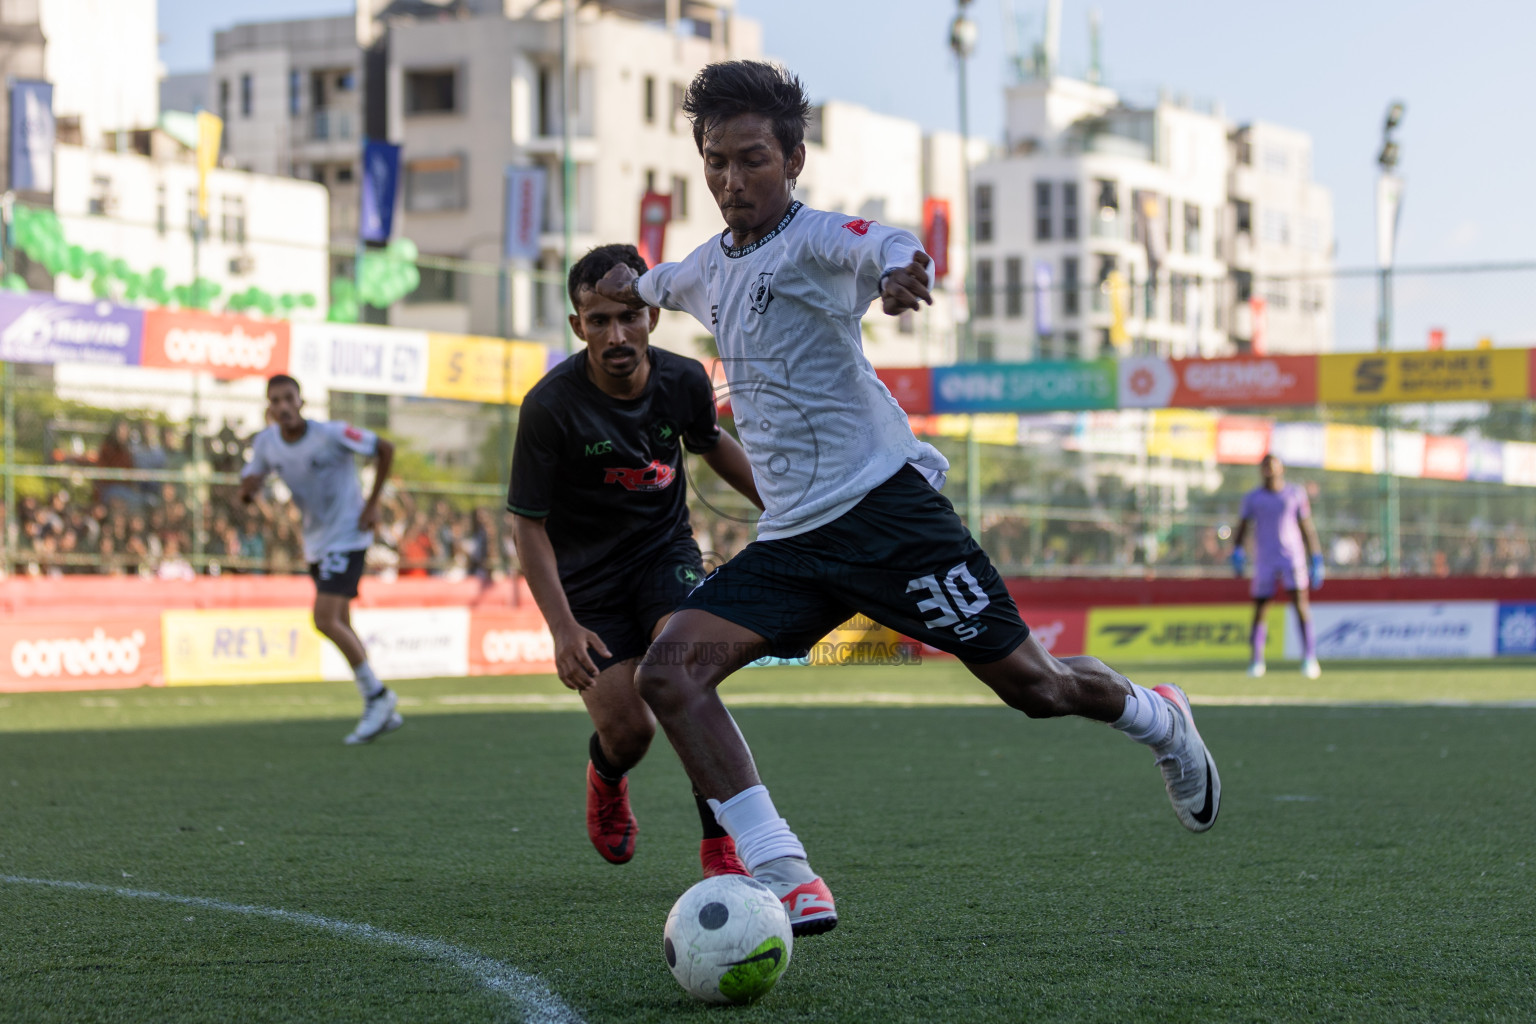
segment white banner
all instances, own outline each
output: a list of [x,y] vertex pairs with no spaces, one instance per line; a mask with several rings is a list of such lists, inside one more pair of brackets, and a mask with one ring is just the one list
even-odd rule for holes
[[[1318,658],[1322,661],[1341,659],[1487,658],[1495,656],[1498,603],[1493,601],[1423,602],[1313,602],[1312,611]],[[1299,630],[1286,629],[1285,657],[1299,660],[1302,653]]]
[[[467,676],[469,668],[470,613],[466,607],[415,609],[356,609],[351,614],[352,625],[367,650],[370,664],[381,679],[406,679]],[[333,644],[325,643],[322,649],[322,675],[327,680],[351,680],[352,673],[344,658]]]
[[425,394],[428,371],[428,334],[424,332],[385,327],[323,323],[294,323],[292,327],[290,370],[305,392],[315,399],[321,398],[328,389],[369,394],[419,396]]

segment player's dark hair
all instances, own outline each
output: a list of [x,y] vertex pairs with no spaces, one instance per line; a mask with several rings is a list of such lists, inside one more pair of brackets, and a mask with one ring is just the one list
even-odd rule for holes
[[705,133],[719,122],[744,114],[757,114],[767,117],[787,159],[802,142],[812,109],[800,78],[786,69],[765,61],[737,60],[706,65],[693,79],[684,97],[682,109],[692,122],[695,141],[701,155]]
[[291,385],[297,393],[302,394],[299,382],[292,376],[285,374],[276,374],[269,378],[266,385],[266,390],[269,395],[273,386],[284,384]]
[[572,307],[579,312],[578,292],[583,288],[594,288],[598,281],[613,267],[620,264],[628,265],[638,274],[645,274],[649,268],[635,246],[627,244],[610,244],[593,248],[571,267],[568,278],[568,291]]

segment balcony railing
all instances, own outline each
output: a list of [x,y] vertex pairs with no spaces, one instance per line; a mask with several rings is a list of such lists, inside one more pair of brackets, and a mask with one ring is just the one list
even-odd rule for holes
[[353,112],[320,109],[311,112],[309,123],[309,138],[313,141],[335,140],[344,141],[353,139]]

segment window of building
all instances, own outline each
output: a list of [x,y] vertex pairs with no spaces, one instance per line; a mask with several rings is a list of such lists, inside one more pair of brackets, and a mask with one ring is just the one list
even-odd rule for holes
[[1074,256],[1063,258],[1062,269],[1062,311],[1064,316],[1079,316],[1080,306],[1079,258]]
[[656,81],[654,77],[649,75],[644,77],[643,88],[643,114],[645,123],[654,125],[656,116]]
[[1077,360],[1081,358],[1081,345],[1080,336],[1077,331],[1066,331],[1061,334],[1061,343],[1060,358],[1068,360]]
[[405,167],[405,208],[410,211],[426,212],[461,209],[466,206],[465,163],[462,155],[449,156],[408,161]]
[[977,184],[975,189],[974,234],[975,241],[979,243],[991,242],[993,238],[993,187],[990,183]]
[[657,190],[657,171],[652,168],[647,168],[644,173],[644,191],[647,193],[655,193]]
[[246,229],[245,206],[243,197],[226,195],[221,200],[220,238],[223,242],[243,245],[246,240]]
[[671,86],[671,102],[670,129],[675,132],[687,127],[689,123],[683,113],[683,107],[685,95],[685,88],[680,84],[674,82]]
[[1277,176],[1285,176],[1289,174],[1290,168],[1290,155],[1287,149],[1281,146],[1270,145],[1262,148],[1262,169],[1265,174]]
[[246,118],[251,117],[253,112],[253,76],[249,74],[243,74],[240,80],[240,99],[241,117]]
[[348,184],[353,181],[354,173],[351,164],[343,164],[335,167],[334,179],[335,184]]
[[221,79],[218,84],[218,114],[222,121],[227,123],[230,118],[230,109],[231,89],[229,79]]
[[542,138],[559,134],[559,123],[554,74],[548,67],[540,67],[537,76],[536,100],[538,123],[538,133]]
[[1250,201],[1238,200],[1234,202],[1235,224],[1235,233],[1252,235],[1252,205]]
[[996,339],[989,335],[978,336],[975,343],[976,351],[976,361],[981,362],[996,362]]
[[156,230],[158,235],[163,237],[167,233],[168,227],[167,187],[163,184],[156,187]]
[[335,78],[335,87],[338,92],[351,92],[355,87],[355,74],[351,71],[346,71],[337,74]]
[[1183,273],[1172,273],[1170,277],[1170,321],[1175,324],[1182,324],[1186,322],[1187,314],[1187,298],[1188,278]]
[[1149,270],[1148,276],[1144,286],[1144,294],[1143,315],[1148,321],[1157,317],[1159,285],[1157,276]]
[[1284,310],[1289,308],[1290,302],[1290,283],[1285,280],[1272,280],[1265,282],[1264,296],[1268,308],[1274,310]]
[[1011,318],[1020,318],[1023,314],[1024,298],[1023,261],[1021,257],[1008,257],[1005,262],[1005,305],[1004,316]]
[[989,259],[976,260],[976,278],[974,288],[974,315],[978,318],[990,318],[995,315],[993,261]]
[[1290,233],[1290,219],[1286,211],[1267,208],[1262,211],[1261,228],[1261,236],[1263,242],[1283,246],[1289,246],[1291,240]]
[[299,115],[301,110],[302,79],[301,72],[297,69],[291,69],[289,75],[288,105],[290,117],[295,117]]
[[1097,213],[1093,223],[1093,234],[1099,237],[1118,237],[1120,232],[1118,186],[1115,181],[1106,179],[1096,179],[1095,184],[1097,195]]
[[682,176],[673,176],[672,181],[672,196],[671,213],[673,219],[685,219],[688,215],[688,180]]
[[1062,205],[1063,209],[1062,230],[1062,238],[1068,240],[1074,240],[1078,238],[1078,186],[1076,182],[1064,182],[1062,186]]
[[1201,221],[1201,210],[1196,204],[1185,203],[1183,208],[1184,212],[1184,252],[1188,254],[1199,254],[1202,250]]
[[1240,136],[1237,141],[1236,146],[1236,160],[1239,165],[1247,166],[1251,166],[1252,162],[1252,145],[1250,139],[1246,136]]
[[459,110],[457,83],[457,73],[454,68],[406,71],[404,85],[405,113],[409,115],[421,114],[450,113]]
[[187,191],[187,220],[189,236],[198,234],[201,228],[201,220],[198,210],[198,192],[195,187]]
[[420,282],[417,288],[403,299],[408,304],[437,303],[450,303],[458,301],[460,297],[457,285],[458,276],[454,271],[437,267],[419,266]]
[[1053,222],[1052,203],[1053,188],[1051,181],[1036,181],[1034,186],[1035,196],[1035,241],[1047,241],[1051,239]]
[[1253,274],[1249,271],[1233,270],[1232,277],[1235,298],[1238,303],[1247,303],[1253,296]]
[[91,189],[88,200],[88,214],[96,216],[106,216],[111,213],[114,205],[111,189],[111,180],[109,176],[97,175],[92,178]]

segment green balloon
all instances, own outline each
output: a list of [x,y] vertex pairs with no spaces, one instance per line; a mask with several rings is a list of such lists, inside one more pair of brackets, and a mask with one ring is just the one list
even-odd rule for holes
[[80,279],[84,277],[86,268],[86,254],[84,248],[78,245],[70,245],[67,250],[67,269],[70,276]]
[[298,305],[306,309],[311,309],[316,308],[317,304],[316,297],[311,293],[303,293],[297,296]]
[[110,280],[106,275],[97,274],[92,281],[92,290],[93,294],[96,298],[103,299],[109,298],[111,293],[110,284]]
[[7,291],[13,292],[24,293],[29,290],[25,280],[19,275],[13,272],[5,275],[2,281],[0,279],[0,287]]

